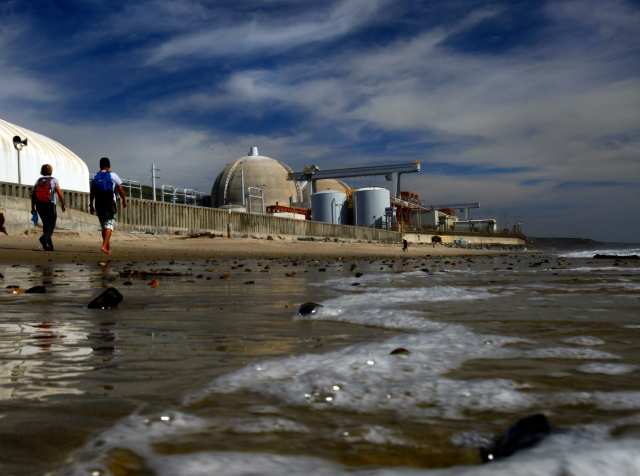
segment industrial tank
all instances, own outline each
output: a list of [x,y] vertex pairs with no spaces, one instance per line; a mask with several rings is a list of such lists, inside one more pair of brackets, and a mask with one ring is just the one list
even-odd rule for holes
[[354,208],[354,217],[355,225],[359,226],[382,227],[386,222],[386,209],[390,207],[390,193],[388,189],[377,187],[368,187],[355,190],[353,194]]
[[347,195],[343,192],[330,190],[313,193],[311,199],[311,214],[312,220],[317,221],[335,224],[347,224],[347,204],[346,206]]
[[[89,192],[89,169],[83,160],[63,145],[56,141],[43,135],[0,119],[0,182],[18,183],[32,186],[40,176],[40,169],[43,164],[50,164],[53,168],[53,176],[57,178],[62,189],[84,192]],[[20,166],[18,166],[18,153],[13,141],[16,136],[26,142],[18,145],[21,150],[19,154]]]

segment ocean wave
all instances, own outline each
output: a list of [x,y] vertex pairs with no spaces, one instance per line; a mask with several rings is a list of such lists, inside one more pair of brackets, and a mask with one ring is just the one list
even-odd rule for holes
[[609,249],[604,249],[586,250],[567,252],[563,252],[558,254],[559,257],[568,258],[593,258],[593,256],[597,254],[614,255],[640,255],[640,248],[613,248]]

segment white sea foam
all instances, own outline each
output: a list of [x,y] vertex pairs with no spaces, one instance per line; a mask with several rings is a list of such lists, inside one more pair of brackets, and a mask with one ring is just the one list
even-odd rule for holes
[[532,350],[522,352],[523,357],[534,359],[582,359],[586,360],[595,359],[620,359],[620,356],[606,352],[587,348],[558,347],[554,348],[543,348]]
[[350,443],[360,443],[364,442],[381,445],[385,445],[402,446],[406,447],[415,445],[416,444],[400,436],[395,432],[387,428],[375,425],[356,429],[351,431],[341,431],[336,435],[337,439],[342,439]]
[[577,272],[582,273],[605,272],[633,273],[640,273],[640,267],[614,266],[602,266],[598,267],[592,266],[580,266],[582,267],[564,268],[555,269],[554,272]]
[[631,373],[639,369],[639,367],[635,365],[618,363],[590,363],[581,365],[577,369],[579,372],[592,374],[621,375]]
[[588,250],[569,252],[559,254],[558,256],[565,258],[593,258],[593,256],[597,254],[614,255],[640,255],[640,248],[616,248],[614,249],[608,249]]
[[259,418],[249,418],[225,419],[216,423],[217,430],[224,429],[230,432],[247,434],[270,433],[282,432],[291,433],[307,433],[311,430],[304,425],[294,421],[285,418],[275,417],[261,417]]
[[322,307],[316,314],[305,316],[296,316],[295,319],[300,320],[328,320],[369,326],[382,327],[392,329],[409,329],[427,331],[439,330],[446,326],[447,324],[429,320],[425,318],[425,313],[416,311],[384,309],[366,309],[352,310],[342,307]]
[[425,313],[400,309],[398,305],[407,304],[487,299],[497,296],[483,289],[478,289],[444,286],[415,288],[367,288],[366,292],[348,293],[336,298],[323,301],[323,306],[314,314],[306,316],[295,316],[300,320],[332,320],[364,325],[403,329],[430,331],[442,329],[446,324],[430,321],[425,318]]
[[[450,325],[441,330],[430,333],[398,336],[381,343],[356,345],[330,353],[292,357],[261,362],[216,379],[206,391],[193,397],[197,399],[213,392],[228,393],[245,390],[268,395],[290,404],[315,408],[341,408],[359,412],[392,411],[408,415],[426,415],[456,417],[464,410],[500,409],[506,411],[529,407],[532,399],[519,391],[515,383],[503,379],[460,381],[443,378],[442,374],[457,367],[464,361],[474,358],[495,358],[514,354],[512,350],[503,348],[505,344],[520,341],[514,338],[478,335],[459,325]],[[409,355],[390,355],[391,351],[400,347],[409,350]]]
[[[537,448],[517,454],[509,459],[486,465],[459,466],[437,470],[401,468],[387,468],[358,470],[319,458],[258,453],[220,452],[204,452],[147,458],[146,464],[159,476],[242,476],[258,474],[265,476],[279,476],[283,474],[298,476],[497,476],[634,476],[640,473],[639,440],[624,440],[599,442],[575,440],[573,436],[556,436],[550,438]],[[112,474],[99,466],[83,464],[72,467],[70,475],[75,476],[85,476],[99,469],[105,475]],[[151,451],[149,447],[143,454],[148,456]]]
[[625,410],[636,410],[640,409],[640,392],[635,391],[617,392],[609,392],[597,391],[589,392],[586,391],[582,392],[570,392],[541,396],[539,400],[542,403],[548,405],[592,405],[604,410],[614,411]]
[[605,341],[599,338],[591,336],[577,336],[566,338],[562,340],[565,343],[572,344],[584,346],[594,346],[601,345],[605,344]]

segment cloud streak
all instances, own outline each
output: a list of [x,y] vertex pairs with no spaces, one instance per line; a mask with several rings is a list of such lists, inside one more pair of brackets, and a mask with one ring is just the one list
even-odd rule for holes
[[256,18],[226,27],[220,27],[214,19],[198,31],[175,36],[155,47],[149,53],[147,63],[152,65],[183,58],[208,58],[232,55],[252,55],[265,52],[286,52],[301,46],[329,41],[351,33],[370,21],[389,0],[343,0],[325,12],[280,20]]

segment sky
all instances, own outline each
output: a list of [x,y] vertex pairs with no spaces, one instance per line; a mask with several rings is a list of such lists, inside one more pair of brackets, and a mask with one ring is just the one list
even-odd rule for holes
[[[150,184],[150,163],[158,164],[161,183],[209,191],[221,168],[257,145],[262,154],[281,160],[297,170],[308,164],[329,168],[421,160],[422,174],[403,176],[403,189],[418,192],[425,203],[481,202],[473,218],[497,217],[500,227],[521,222],[527,235],[590,237],[598,240],[640,242],[640,0],[521,1],[429,0],[141,0],[120,2],[115,0],[0,0],[0,117],[60,141],[85,160],[92,170],[101,156],[109,156],[120,176]],[[361,184],[390,186],[382,178]]]

